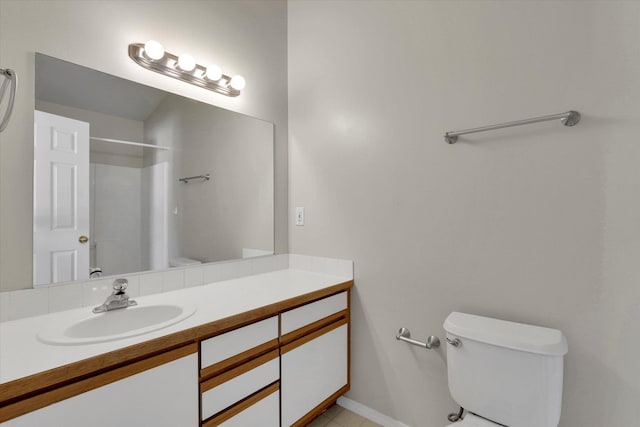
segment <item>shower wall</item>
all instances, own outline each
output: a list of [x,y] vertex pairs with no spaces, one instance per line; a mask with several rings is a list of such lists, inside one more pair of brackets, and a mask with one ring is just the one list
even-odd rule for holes
[[123,273],[136,272],[143,270],[142,261],[141,230],[140,226],[142,206],[141,202],[143,169],[137,168],[91,163],[91,227],[92,259],[96,262],[91,266],[101,268],[104,275],[111,275]]
[[141,270],[149,270],[164,269],[169,267],[168,242],[168,193],[169,189],[168,182],[168,162],[162,162],[147,166],[141,170],[142,176],[142,182],[140,199],[142,211],[140,227],[143,251]]

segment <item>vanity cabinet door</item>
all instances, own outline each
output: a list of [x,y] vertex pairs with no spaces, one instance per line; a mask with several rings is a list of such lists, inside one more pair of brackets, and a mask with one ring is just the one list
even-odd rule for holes
[[2,427],[78,427],[82,426],[101,427],[121,426],[122,427],[157,426],[172,427],[195,427],[199,425],[198,408],[198,361],[197,352],[183,357],[56,403],[1,424]]
[[[298,328],[281,337],[283,344],[281,348],[281,395],[282,427],[306,425],[349,389],[349,333],[347,300],[348,296],[346,292],[309,304],[308,316],[304,316],[305,306],[291,311],[290,319],[304,317],[310,319],[314,323],[294,322]],[[282,325],[283,331],[292,329],[285,326],[285,313],[283,313]]]

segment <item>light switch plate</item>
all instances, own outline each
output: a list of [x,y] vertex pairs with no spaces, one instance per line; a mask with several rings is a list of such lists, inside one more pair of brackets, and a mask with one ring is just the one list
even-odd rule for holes
[[295,216],[295,225],[298,226],[304,226],[304,215],[305,217],[304,207],[296,207]]

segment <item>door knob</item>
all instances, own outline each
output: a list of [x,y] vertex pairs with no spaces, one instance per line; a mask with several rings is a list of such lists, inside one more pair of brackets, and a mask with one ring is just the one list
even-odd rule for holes
[[89,240],[90,239],[86,236],[83,235],[79,237],[78,241],[82,244],[84,244],[88,242]]

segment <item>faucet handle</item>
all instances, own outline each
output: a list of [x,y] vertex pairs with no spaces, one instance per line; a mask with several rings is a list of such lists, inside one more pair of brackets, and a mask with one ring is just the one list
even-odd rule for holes
[[113,285],[113,290],[117,292],[124,292],[126,289],[128,285],[128,280],[124,278],[119,278],[114,280]]

